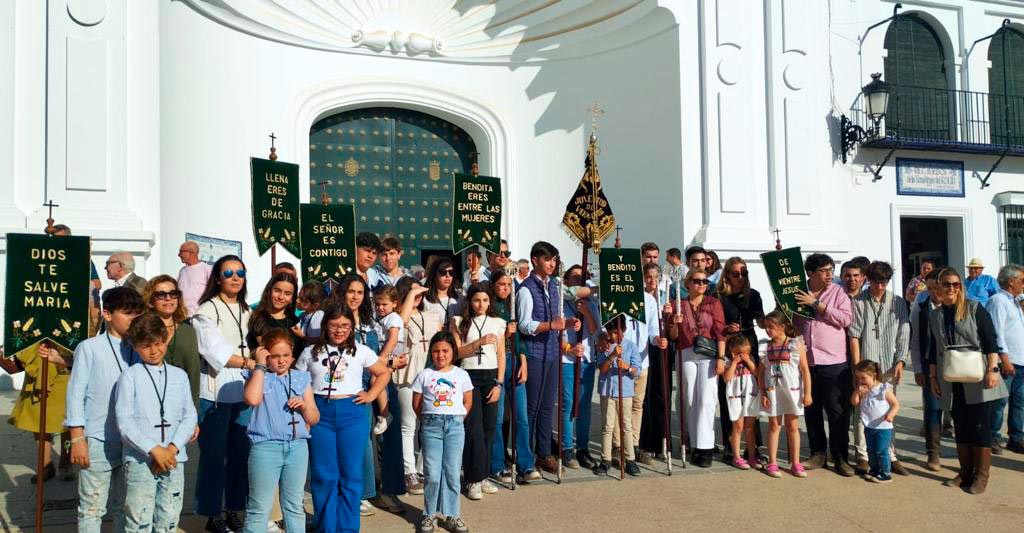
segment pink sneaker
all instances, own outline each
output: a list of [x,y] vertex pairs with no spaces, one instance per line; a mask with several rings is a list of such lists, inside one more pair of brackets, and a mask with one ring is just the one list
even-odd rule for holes
[[753,468],[759,470],[763,468],[758,457],[757,452],[754,453],[748,453],[747,457],[747,461],[749,465]]
[[769,463],[765,469],[765,473],[771,477],[776,478],[781,478],[781,473],[779,468],[776,463]]
[[738,469],[743,470],[749,470],[751,467],[746,460],[741,457],[735,457],[732,462],[732,466]]
[[802,464],[798,462],[798,463],[793,464],[791,471],[793,476],[801,478],[808,477]]

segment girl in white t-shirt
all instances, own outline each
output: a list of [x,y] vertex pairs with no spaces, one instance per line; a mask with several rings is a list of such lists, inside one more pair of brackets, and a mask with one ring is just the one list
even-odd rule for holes
[[459,364],[471,377],[474,387],[474,402],[479,408],[467,415],[465,450],[463,461],[467,498],[478,501],[484,493],[492,494],[497,492],[497,487],[488,480],[490,472],[490,454],[495,434],[498,404],[503,383],[498,380],[499,375],[504,376],[506,321],[497,316],[488,290],[481,284],[473,284],[467,291],[465,308],[461,314],[453,319],[451,328],[456,341]]
[[875,361],[862,360],[854,368],[855,383],[857,387],[851,397],[851,403],[855,408],[859,406],[859,411],[865,434],[870,468],[866,478],[870,482],[883,483],[891,481],[891,451],[894,430],[893,422],[899,410],[899,403],[891,385],[881,381],[881,369]]
[[433,365],[419,373],[413,382],[413,407],[421,423],[420,436],[425,478],[423,519],[419,527],[419,532],[434,532],[435,516],[440,520],[442,527],[453,532],[467,532],[468,528],[460,516],[459,505],[459,482],[465,433],[464,418],[473,408],[473,383],[467,372],[453,365],[456,343],[451,333],[440,331],[432,337],[429,349]]
[[[321,339],[316,344],[305,349],[296,364],[296,369],[310,372],[315,402],[321,415],[320,422],[310,430],[311,489],[318,531],[359,531],[360,505],[363,492],[363,463],[366,444],[369,438],[370,403],[381,394],[389,381],[389,373],[385,365],[371,349],[355,342],[353,335],[353,316],[348,308],[332,306],[325,310]],[[362,376],[364,368],[377,378],[369,390],[364,390]]]

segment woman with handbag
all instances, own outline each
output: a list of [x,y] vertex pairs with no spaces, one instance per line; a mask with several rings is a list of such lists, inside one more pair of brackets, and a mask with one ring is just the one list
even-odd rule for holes
[[934,339],[932,363],[929,368],[933,393],[941,399],[945,408],[951,408],[954,423],[957,452],[961,469],[959,475],[944,484],[959,487],[972,494],[980,494],[985,491],[989,477],[991,457],[992,434],[990,430],[995,401],[1007,397],[1008,392],[999,372],[997,338],[991,318],[985,308],[976,301],[966,299],[962,278],[954,268],[944,268],[938,276],[940,309],[929,314],[929,325]]
[[720,301],[708,293],[709,281],[706,272],[698,268],[687,272],[684,282],[688,296],[669,326],[669,336],[676,344],[678,351],[676,364],[681,370],[684,382],[684,396],[687,432],[694,449],[692,463],[705,468],[711,465],[714,446],[714,420],[717,403],[717,378],[724,370],[725,339],[723,330],[725,326],[723,309]]

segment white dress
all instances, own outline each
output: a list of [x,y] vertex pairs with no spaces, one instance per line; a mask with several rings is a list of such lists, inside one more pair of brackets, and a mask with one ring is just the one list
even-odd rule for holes
[[742,417],[757,417],[760,412],[760,399],[758,387],[752,369],[748,369],[743,363],[738,363],[733,379],[726,383],[726,395],[729,417],[731,421],[735,421]]
[[802,403],[803,387],[800,371],[800,347],[804,345],[801,337],[788,339],[783,347],[772,347],[770,339],[759,342],[759,355],[764,367],[765,393],[771,403],[768,409],[762,409],[761,413],[769,416],[790,415],[803,416],[804,408]]

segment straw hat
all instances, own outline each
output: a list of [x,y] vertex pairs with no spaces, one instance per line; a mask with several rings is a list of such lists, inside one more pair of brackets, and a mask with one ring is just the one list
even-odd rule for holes
[[984,268],[984,264],[980,258],[975,257],[971,259],[967,266],[969,268]]

